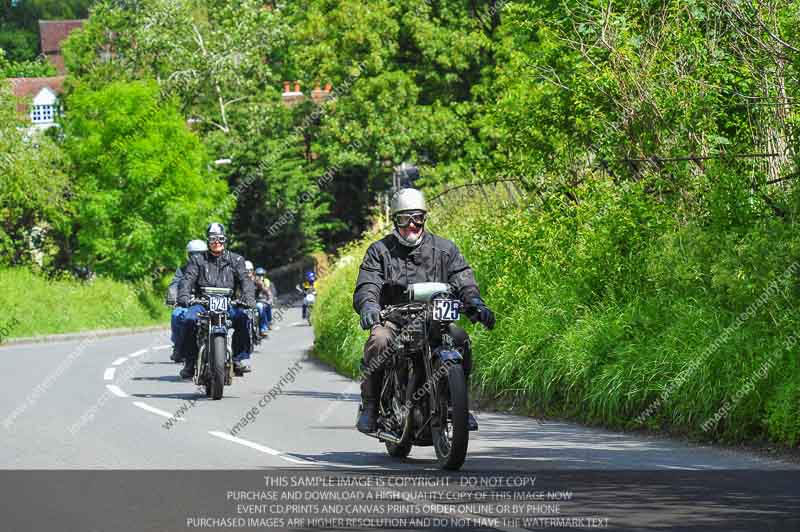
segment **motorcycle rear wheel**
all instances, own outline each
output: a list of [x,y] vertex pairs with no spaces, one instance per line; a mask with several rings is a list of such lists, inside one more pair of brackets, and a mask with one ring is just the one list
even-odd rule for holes
[[468,425],[468,401],[466,383],[462,365],[455,364],[449,367],[446,376],[438,381],[438,418],[436,423],[431,427],[434,447],[440,467],[447,470],[459,470],[465,461],[469,438]]

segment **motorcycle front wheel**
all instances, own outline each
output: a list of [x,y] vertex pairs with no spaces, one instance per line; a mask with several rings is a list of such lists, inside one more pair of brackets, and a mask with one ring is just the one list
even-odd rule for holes
[[210,379],[211,396],[213,400],[218,400],[222,398],[225,379],[225,361],[227,345],[225,336],[215,336],[212,341],[212,350],[209,359],[211,372]]
[[438,397],[436,423],[432,424],[432,438],[439,466],[447,470],[459,470],[465,461],[469,436],[468,427],[468,398],[465,378],[462,366],[457,364],[449,367],[444,377],[439,379],[437,387]]

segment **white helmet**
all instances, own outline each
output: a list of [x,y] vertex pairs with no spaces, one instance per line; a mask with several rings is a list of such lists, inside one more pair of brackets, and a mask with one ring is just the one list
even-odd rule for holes
[[246,260],[245,263],[245,268],[247,272],[250,272],[254,270],[254,266],[252,262],[248,260]]
[[412,211],[418,211],[427,212],[427,209],[424,195],[420,190],[412,188],[406,188],[398,191],[394,194],[391,200],[390,208],[392,217],[399,212]]
[[208,249],[206,244],[203,240],[199,240],[195,239],[190,241],[187,245],[186,249],[188,254],[203,252],[207,251]]

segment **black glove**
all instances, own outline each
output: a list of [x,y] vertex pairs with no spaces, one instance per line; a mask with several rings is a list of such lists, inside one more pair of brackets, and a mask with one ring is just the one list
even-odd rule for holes
[[374,325],[380,324],[380,312],[379,308],[373,305],[368,305],[363,307],[360,314],[360,322],[362,329],[366,330],[370,330]]
[[179,299],[178,297],[177,305],[180,307],[185,307],[183,308],[189,307],[189,298],[181,297]]
[[474,298],[470,300],[470,317],[473,321],[477,321],[483,324],[489,330],[493,329],[496,321],[494,313],[488,308],[483,300],[479,298]]

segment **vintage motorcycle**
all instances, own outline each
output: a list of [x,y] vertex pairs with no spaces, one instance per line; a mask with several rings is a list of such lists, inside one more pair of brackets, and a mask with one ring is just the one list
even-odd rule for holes
[[232,352],[229,346],[228,337],[233,325],[228,315],[229,309],[233,306],[241,306],[242,302],[230,299],[233,291],[227,288],[201,287],[200,291],[201,297],[191,299],[191,305],[198,304],[204,306],[204,311],[200,313],[197,331],[198,357],[195,367],[195,374],[193,380],[196,385],[205,387],[206,395],[215,400],[222,399],[224,385],[232,384],[233,373]]
[[434,446],[440,467],[449,470],[459,470],[466,458],[470,430],[477,430],[477,426],[468,426],[468,393],[463,367],[463,355],[455,345],[448,326],[460,318],[461,303],[454,295],[449,284],[428,282],[411,284],[404,293],[408,303],[385,307],[381,312],[382,321],[388,320],[403,324],[383,363],[379,400],[378,430],[371,435],[384,442],[389,456],[404,458],[410,453],[412,446]]
[[251,344],[254,350],[258,346],[262,343],[262,337],[260,333],[260,316],[257,308],[245,310],[249,317],[250,325],[249,332]]

